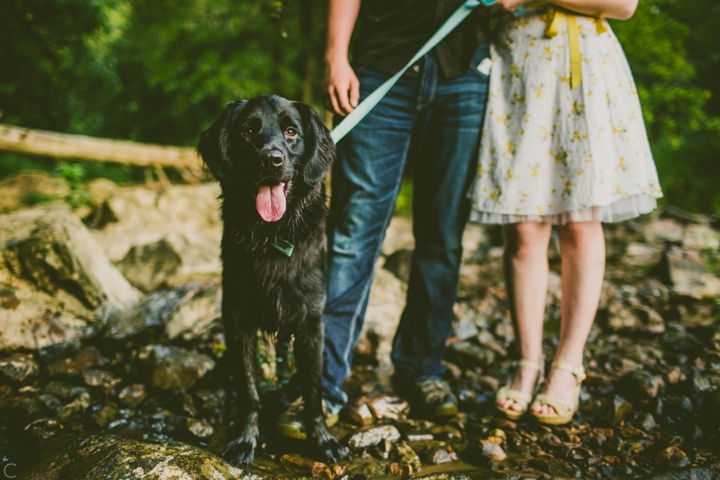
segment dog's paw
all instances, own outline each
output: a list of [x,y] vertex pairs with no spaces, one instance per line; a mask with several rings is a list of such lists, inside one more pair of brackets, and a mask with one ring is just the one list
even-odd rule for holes
[[326,463],[334,463],[351,458],[348,449],[339,443],[330,432],[324,429],[320,429],[320,431],[310,437],[310,441],[314,444],[319,454]]
[[322,456],[326,463],[336,463],[341,461],[351,459],[350,453],[347,448],[340,444],[338,441],[331,437],[331,438],[317,445],[318,448]]
[[239,437],[230,443],[222,453],[222,457],[233,465],[240,466],[248,465],[252,463],[254,458],[254,452],[256,444],[256,440],[249,440],[243,437]]

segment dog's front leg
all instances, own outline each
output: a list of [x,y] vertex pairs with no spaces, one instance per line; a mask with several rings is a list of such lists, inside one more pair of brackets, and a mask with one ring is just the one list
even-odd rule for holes
[[328,429],[323,410],[321,389],[322,385],[322,352],[324,341],[322,319],[318,317],[308,318],[304,328],[296,334],[294,346],[297,369],[302,385],[304,405],[304,413],[308,439],[315,445],[326,462],[336,462],[350,457],[347,449],[338,443]]
[[230,462],[237,465],[249,464],[253,462],[255,448],[259,437],[259,423],[258,414],[260,406],[260,401],[256,383],[256,370],[255,366],[257,338],[255,332],[239,330],[231,332],[232,338],[228,338],[228,352],[230,356],[238,399],[240,404],[241,420],[241,434],[228,445],[223,453],[223,457]]

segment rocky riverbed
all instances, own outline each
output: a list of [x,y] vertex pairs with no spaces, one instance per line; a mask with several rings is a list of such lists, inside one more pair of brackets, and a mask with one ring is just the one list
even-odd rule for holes
[[[500,231],[470,226],[464,240],[465,253],[454,334],[446,354],[447,378],[461,402],[461,415],[445,424],[415,419],[404,400],[394,397],[389,381],[389,348],[404,300],[412,244],[411,223],[402,217],[393,220],[377,267],[365,332],[356,351],[354,371],[346,386],[351,402],[332,431],[350,448],[354,459],[331,466],[315,461],[306,444],[276,437],[272,421],[293,399],[292,360],[278,362],[272,343],[259,337],[263,393],[262,440],[254,465],[240,469],[218,457],[236,429],[220,320],[218,188],[214,185],[178,186],[163,191],[140,187],[121,189],[104,180],[86,185],[91,202],[75,211],[60,203],[25,208],[22,198],[4,198],[7,212],[0,218],[0,469],[8,478],[49,479],[149,479],[320,478],[358,480],[371,477],[474,478],[614,478],[720,479],[720,264],[718,220],[668,208],[639,220],[606,228],[608,264],[601,305],[586,352],[587,379],[583,385],[580,411],[571,425],[550,428],[527,421],[511,422],[493,414],[494,393],[510,376],[515,356],[502,276]],[[558,244],[553,241],[544,346],[546,356],[551,359],[559,326],[560,288]],[[24,177],[0,183],[4,196],[11,185],[48,185],[61,192],[59,182]]]

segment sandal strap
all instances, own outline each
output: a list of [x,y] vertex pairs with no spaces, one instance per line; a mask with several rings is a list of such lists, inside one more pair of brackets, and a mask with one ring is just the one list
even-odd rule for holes
[[574,366],[570,364],[563,362],[556,361],[552,363],[552,368],[565,371],[574,375],[579,383],[583,381],[586,377],[585,371],[582,365],[578,366]]
[[556,413],[560,413],[563,411],[573,411],[577,408],[576,401],[571,401],[563,400],[548,396],[548,395],[540,393],[535,397],[535,403],[543,404],[552,407]]
[[542,371],[543,367],[543,365],[539,362],[535,362],[530,360],[524,359],[522,359],[518,361],[518,367],[522,368],[526,368],[538,371]]
[[521,407],[526,408],[528,404],[532,401],[532,396],[523,392],[516,390],[503,386],[498,392],[496,396],[497,400],[504,399],[508,399],[513,401],[516,403],[521,405]]

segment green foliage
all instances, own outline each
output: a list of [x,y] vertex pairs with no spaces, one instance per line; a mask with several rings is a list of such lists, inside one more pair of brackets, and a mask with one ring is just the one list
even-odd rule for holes
[[656,163],[667,203],[680,207],[689,211],[708,214],[720,214],[720,167],[718,163],[720,159],[720,136],[711,131],[690,133],[679,142],[673,142],[666,140],[657,143],[654,149]]
[[113,117],[107,119],[105,130],[109,136],[162,143],[194,145],[200,132],[216,118],[227,101],[265,94],[275,94],[298,99],[302,88],[305,55],[316,36],[300,32],[301,7],[314,2],[289,2],[286,8],[281,2],[221,0],[156,0],[152,1],[128,0],[125,31],[113,46],[117,74],[122,87],[114,101]]
[[700,129],[707,117],[703,107],[705,102],[709,97],[709,93],[695,84],[696,69],[688,59],[687,46],[690,31],[687,25],[681,23],[664,8],[666,4],[675,4],[677,0],[642,0],[632,20],[623,22],[612,22],[612,26],[622,45],[632,69],[637,86],[649,135],[652,140],[670,137],[677,139],[688,130],[695,131]]
[[115,0],[3,0],[0,4],[0,103],[3,121],[29,127],[90,134],[103,113],[102,109],[114,92],[111,87],[113,72],[108,62],[93,49],[89,40],[105,27],[107,20],[106,13],[116,6]]
[[397,199],[394,213],[399,216],[410,217],[412,216],[412,207],[413,185],[412,181],[408,178],[404,178],[402,183],[400,191]]
[[61,162],[59,169],[60,176],[66,180],[70,188],[70,192],[66,200],[73,209],[83,205],[87,205],[91,204],[91,196],[89,191],[82,183],[86,176],[86,171],[82,164]]

